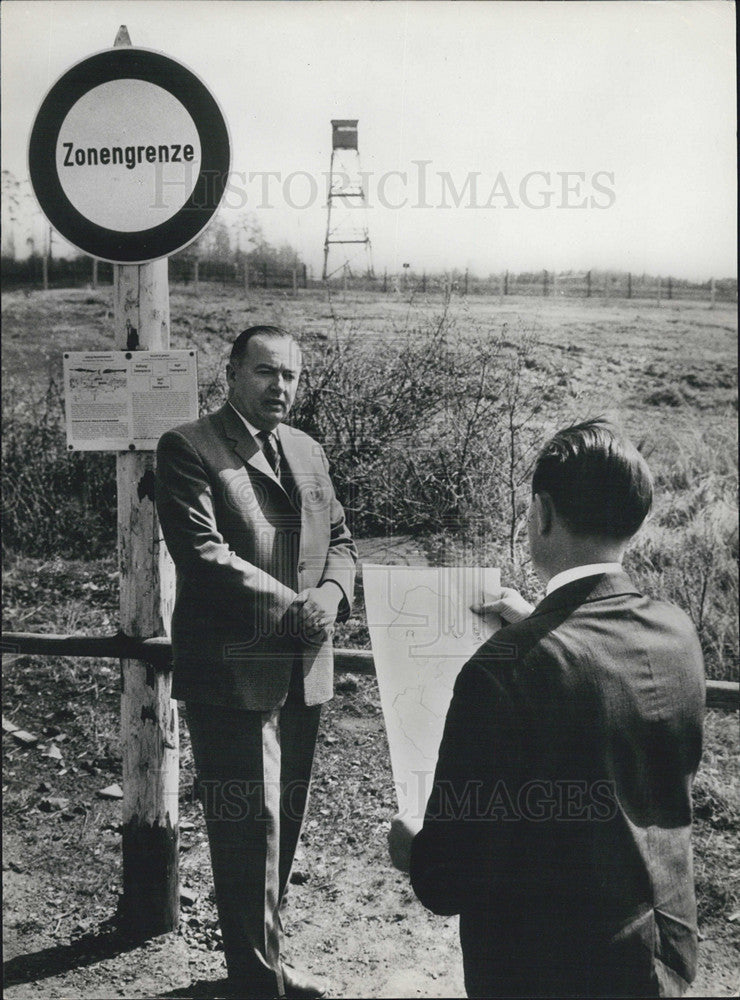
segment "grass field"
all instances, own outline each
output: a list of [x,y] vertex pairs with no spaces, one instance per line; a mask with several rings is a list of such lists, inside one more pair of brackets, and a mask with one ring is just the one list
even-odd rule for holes
[[[737,601],[737,317],[734,311],[705,304],[477,297],[403,299],[392,294],[300,292],[297,296],[255,290],[247,300],[233,291],[202,284],[200,295],[176,287],[171,294],[172,346],[198,349],[202,401],[210,409],[223,398],[223,370],[234,333],[255,322],[278,322],[301,334],[308,363],[296,418],[322,440],[333,463],[335,479],[357,535],[413,534],[436,561],[480,557],[499,564],[514,584],[537,596],[520,533],[526,502],[529,463],[538,443],[559,423],[603,413],[619,420],[648,457],[656,478],[656,507],[628,557],[629,568],[650,592],[676,601],[689,612],[702,638],[709,677],[738,680]],[[6,551],[37,555],[106,555],[116,544],[112,455],[67,456],[62,441],[61,350],[113,347],[111,291],[72,290],[4,296],[4,379]],[[510,393],[513,382],[522,387],[516,400]],[[509,441],[509,417],[516,432]]]
[[[172,347],[197,347],[203,399],[213,406],[222,392],[222,369],[235,332],[256,322],[280,322],[303,335],[308,363],[306,391],[322,386],[323,374],[335,372],[341,398],[318,394],[332,416],[320,428],[348,496],[358,495],[357,524],[384,525],[372,496],[394,488],[396,508],[387,515],[390,555],[442,560],[477,558],[492,562],[533,598],[538,596],[519,535],[510,528],[523,509],[527,448],[559,421],[605,412],[620,420],[648,455],[657,483],[655,511],[629,553],[629,569],[650,593],[667,596],[688,610],[700,631],[710,676],[737,680],[737,322],[734,310],[691,304],[480,298],[403,300],[392,295],[300,293],[297,297],[258,291],[244,298],[204,284],[198,297],[176,287],[171,293]],[[55,997],[214,997],[223,972],[202,815],[193,797],[192,759],[184,726],[181,750],[182,879],[197,898],[183,910],[180,932],[132,951],[109,930],[120,882],[120,805],[96,794],[120,777],[118,666],[109,661],[15,656],[4,669],[4,713],[40,740],[27,747],[4,735],[4,836],[6,995],[12,1000]],[[311,804],[291,895],[288,946],[300,964],[330,978],[335,996],[462,996],[462,980],[455,922],[425,913],[387,860],[385,832],[394,804],[386,740],[373,678],[345,676],[323,718]],[[58,393],[48,387],[60,379],[62,350],[112,348],[110,290],[4,295],[5,522],[28,547],[5,545],[4,628],[42,632],[113,632],[117,627],[117,576],[111,496],[105,492],[113,457],[97,455],[90,465],[73,465],[64,451]],[[740,825],[735,714],[709,712],[705,753],[695,789],[696,880],[703,940],[695,996],[730,996],[737,987],[737,932],[740,901],[736,845]],[[501,476],[511,459],[521,480],[513,495],[491,483],[490,503],[471,506],[466,490]],[[384,445],[410,422],[430,473]],[[464,455],[458,431],[471,415],[464,393],[482,380],[491,389],[475,398],[482,412]],[[363,645],[368,642],[360,603],[338,644]],[[509,413],[520,423],[514,451],[503,448],[501,419]],[[456,480],[431,463],[432,446],[458,463]],[[521,376],[522,394],[508,411],[505,405],[512,375]],[[340,422],[361,415],[362,435],[350,441]],[[33,494],[19,509],[14,483]],[[69,558],[89,543],[94,559]],[[360,535],[364,551],[386,543]],[[419,492],[406,495],[398,483],[413,481]],[[307,403],[301,419],[320,419]],[[20,478],[22,461],[36,477]],[[387,413],[390,389],[398,405]]]

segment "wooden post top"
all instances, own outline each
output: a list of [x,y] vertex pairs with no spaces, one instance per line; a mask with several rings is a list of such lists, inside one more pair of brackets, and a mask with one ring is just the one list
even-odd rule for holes
[[131,46],[132,44],[126,25],[121,25],[119,28],[114,41],[114,47]]

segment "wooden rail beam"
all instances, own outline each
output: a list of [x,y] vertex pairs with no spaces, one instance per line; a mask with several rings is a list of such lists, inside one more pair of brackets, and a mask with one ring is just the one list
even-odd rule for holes
[[120,632],[112,635],[102,636],[43,634],[16,632],[2,634],[2,653],[7,654],[29,654],[33,655],[140,659],[162,670],[171,669],[172,654],[170,640],[164,637],[150,638],[139,638],[127,636]]
[[[124,658],[131,657],[151,664],[162,671],[171,669],[171,641],[167,638],[135,638],[119,633],[107,636],[58,635],[17,632],[7,632],[2,635],[1,653],[14,654]],[[707,708],[737,710],[740,706],[740,683],[708,679],[706,693]],[[339,648],[335,652],[335,667],[338,672],[349,672],[361,674],[375,674],[375,668],[372,653],[368,650]]]

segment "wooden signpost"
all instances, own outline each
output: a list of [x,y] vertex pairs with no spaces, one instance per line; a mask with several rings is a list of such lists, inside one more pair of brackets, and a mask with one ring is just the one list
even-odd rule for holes
[[[176,702],[171,699],[171,672],[158,670],[141,660],[121,660],[121,721],[123,788],[122,819],[123,887],[120,916],[126,929],[146,937],[177,928],[179,917],[178,830],[179,727]],[[117,452],[118,546],[120,581],[120,628],[126,635],[145,638],[167,634],[174,600],[174,569],[158,526],[153,493],[153,452]],[[141,350],[166,350],[170,344],[167,258],[143,265],[114,265],[114,330],[116,347],[130,350],[134,330]]]
[[[225,119],[204,84],[189,69],[161,54],[133,47],[123,25],[112,48],[72,67],[49,91],[36,117],[29,146],[29,169],[34,191],[51,224],[75,247],[114,264],[114,340],[116,349],[128,352],[167,352],[170,344],[168,256],[197,238],[215,213],[228,180],[230,146]],[[179,917],[178,850],[178,722],[176,702],[171,699],[171,672],[139,659],[122,659],[121,727],[123,771],[123,891],[120,914],[124,929],[140,938],[176,929]],[[132,443],[129,451],[117,451],[118,545],[120,576],[120,629],[126,636],[145,639],[167,635],[174,599],[174,570],[158,524],[154,501],[154,456],[152,450],[136,450]]]

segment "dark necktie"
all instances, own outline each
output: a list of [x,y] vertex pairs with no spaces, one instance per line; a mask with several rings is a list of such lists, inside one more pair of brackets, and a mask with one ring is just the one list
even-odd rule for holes
[[262,450],[264,455],[279,481],[280,477],[280,458],[278,453],[274,446],[271,433],[265,431],[260,431],[257,436],[262,444]]

